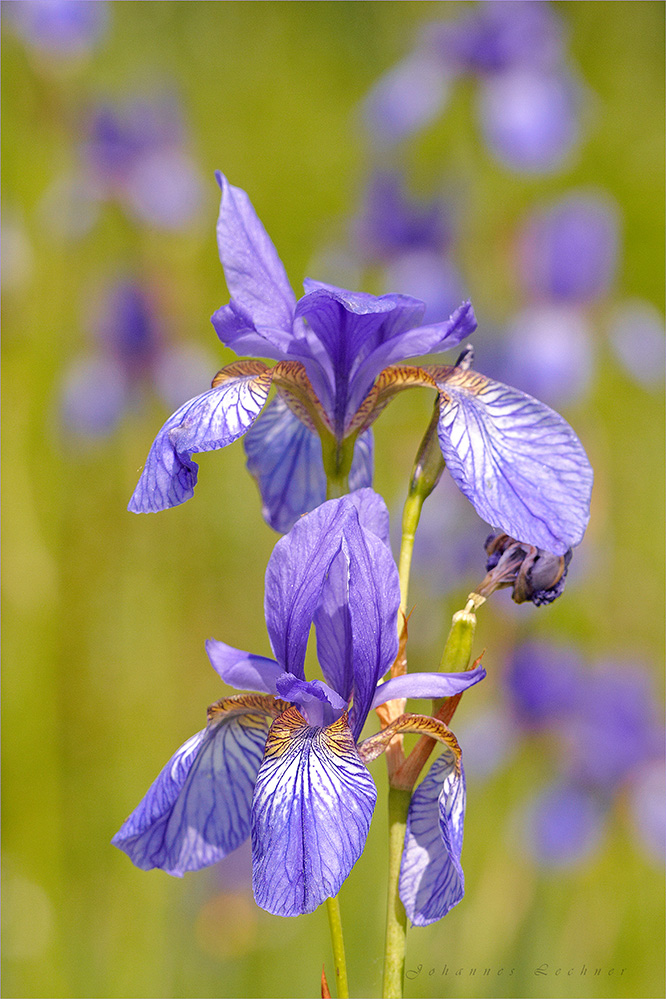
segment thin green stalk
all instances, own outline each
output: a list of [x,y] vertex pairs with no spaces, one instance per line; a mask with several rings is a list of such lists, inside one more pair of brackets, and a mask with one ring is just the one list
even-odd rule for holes
[[338,896],[326,899],[326,904],[334,959],[336,984],[338,999],[349,999],[349,994],[344,944]]
[[403,512],[401,546],[399,560],[399,571],[401,595],[401,611],[406,616],[409,580],[415,535],[424,502],[436,486],[445,467],[445,463],[441,453],[437,432],[439,408],[436,402],[431,420],[421,442],[415,461],[410,482],[409,489]]
[[422,508],[425,497],[417,493],[410,493],[406,499],[403,514],[401,544],[399,558],[399,574],[401,599],[400,606],[403,615],[407,615],[407,607],[408,591],[415,534],[420,518]]
[[393,787],[389,787],[389,856],[387,910],[383,985],[382,999],[402,999],[404,974],[407,922],[406,912],[399,896],[399,881],[400,867],[405,838],[408,811],[411,797],[411,791]]

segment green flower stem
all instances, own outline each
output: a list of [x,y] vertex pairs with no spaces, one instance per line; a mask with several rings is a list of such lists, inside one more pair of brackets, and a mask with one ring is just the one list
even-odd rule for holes
[[323,431],[320,435],[322,443],[322,453],[327,482],[327,499],[339,498],[349,492],[349,476],[353,459],[355,439],[354,435],[342,441],[337,441],[333,435]]
[[326,904],[334,959],[336,984],[338,999],[349,999],[349,994],[344,944],[340,911],[338,896],[326,899]]
[[409,494],[406,500],[403,511],[402,532],[399,560],[399,574],[401,599],[400,606],[403,615],[407,616],[407,609],[408,591],[415,534],[420,518],[424,498],[417,494]]
[[395,787],[389,787],[389,859],[386,930],[383,986],[382,999],[401,999],[403,992],[407,920],[406,912],[399,896],[399,881],[400,867],[406,832],[407,817],[412,791]]
[[437,432],[439,413],[439,406],[436,402],[433,415],[420,445],[414,464],[408,493],[403,512],[401,546],[399,560],[399,570],[402,614],[406,616],[409,581],[415,534],[420,518],[423,504],[437,484],[445,467],[445,463],[441,453]]

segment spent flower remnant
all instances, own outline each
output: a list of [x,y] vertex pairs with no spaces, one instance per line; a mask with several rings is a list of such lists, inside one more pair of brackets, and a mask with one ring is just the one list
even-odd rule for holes
[[[456,346],[477,326],[470,302],[463,303],[446,322],[421,325],[425,303],[397,293],[378,297],[306,279],[304,296],[297,302],[277,253],[245,193],[220,177],[222,199],[218,227],[218,248],[232,300],[211,317],[220,340],[237,353],[277,360],[272,368],[256,360],[235,362],[219,372],[210,390],[186,403],[170,417],[154,441],[129,507],[134,512],[158,511],[191,498],[198,473],[191,454],[221,448],[247,433],[248,466],[259,482],[267,522],[285,532],[301,514],[319,505],[326,496],[326,478],[341,490],[370,485],[372,474],[371,424],[395,394],[411,386],[434,389],[439,405],[438,437],[442,453],[453,478],[484,520],[526,543],[560,555],[581,541],[588,520],[592,473],[585,452],[570,426],[554,411],[523,393],[470,370],[469,350],[458,365],[398,366],[395,362]],[[279,395],[258,420],[273,384]]]
[[[399,697],[438,698],[456,696],[485,677],[482,667],[458,673],[424,673],[405,675],[380,682],[399,652],[396,619],[400,599],[398,573],[388,546],[388,514],[381,498],[367,489],[328,502],[302,519],[276,545],[266,571],[265,613],[274,659],[244,652],[212,639],[206,644],[209,657],[220,678],[233,687],[256,692],[223,699],[209,709],[207,728],[184,743],[113,840],[142,869],[159,867],[176,876],[215,863],[252,835],[254,893],[259,906],[284,917],[309,912],[338,891],[363,850],[377,794],[366,764],[381,754],[396,733],[418,732],[443,742],[444,750],[412,798],[401,877],[401,895],[412,922],[423,925],[441,917],[463,897],[463,879],[460,864],[465,796],[460,748],[445,724],[421,715],[403,715],[377,735],[358,742],[369,710]],[[312,623],[317,633],[317,654],[326,681],[306,680],[303,664]]]
[[570,549],[561,556],[517,542],[502,532],[495,532],[486,539],[485,548],[488,556],[486,576],[475,592],[484,597],[489,596],[494,590],[508,586],[512,588],[512,599],[517,603],[530,601],[538,607],[552,602],[562,594],[572,553]]
[[413,51],[378,80],[364,101],[363,116],[370,135],[381,146],[390,146],[415,134],[444,111],[456,80],[472,76],[478,83],[476,97],[482,133],[491,153],[511,169],[530,172],[550,171],[561,167],[578,141],[580,88],[567,64],[560,21],[550,5],[542,0],[491,0],[456,19],[428,24],[422,31]]

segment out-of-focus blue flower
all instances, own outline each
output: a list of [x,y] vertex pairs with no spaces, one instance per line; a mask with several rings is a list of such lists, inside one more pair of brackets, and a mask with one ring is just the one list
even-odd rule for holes
[[605,826],[605,805],[588,791],[569,783],[556,783],[542,791],[527,804],[522,820],[524,828],[524,840],[532,856],[541,864],[548,867],[568,866],[585,860],[600,844]]
[[375,172],[367,186],[361,210],[353,226],[353,236],[356,252],[365,266],[380,265],[383,269],[383,285],[385,289],[400,287],[404,293],[424,302],[426,306],[424,317],[428,322],[442,321],[449,317],[464,296],[462,278],[451,257],[452,227],[449,208],[442,198],[418,200],[409,196],[404,180],[397,172],[382,171]]
[[[78,150],[78,163],[73,175],[58,178],[44,196],[42,211],[47,225],[58,234],[74,237],[84,235],[95,221],[101,203],[116,201],[134,222],[163,229],[180,230],[191,226],[200,216],[203,188],[200,172],[188,148],[182,110],[173,94],[161,93],[155,96],[138,97],[124,103],[101,102],[89,108],[80,124],[81,138]],[[66,213],[60,207],[64,199],[67,206]]]
[[593,670],[589,670],[574,712],[565,729],[570,745],[570,768],[577,781],[584,785],[607,790],[619,787],[642,762],[663,756],[663,726],[657,712],[654,685],[648,673],[642,668],[622,662],[605,662]]
[[[593,667],[586,666],[573,647],[555,647],[543,642],[529,642],[518,648],[509,663],[505,680],[513,719],[531,736],[542,734],[555,738],[558,746],[556,759],[558,775],[552,784],[525,805],[526,813],[522,821],[529,850],[538,861],[550,867],[577,862],[598,846],[608,815],[617,799],[627,794],[635,823],[642,809],[652,824],[643,839],[651,853],[663,812],[663,785],[655,797],[655,778],[646,777],[645,792],[640,791],[642,776],[663,769],[664,726],[657,713],[654,687],[647,671],[632,664],[605,662]],[[658,854],[663,857],[663,842]]]
[[65,373],[61,390],[61,413],[64,426],[68,431],[92,438],[103,436],[113,431],[125,411],[137,403],[147,390],[157,391],[167,406],[173,406],[207,380],[209,368],[200,351],[194,348],[169,344],[165,337],[163,321],[149,291],[138,281],[123,276],[109,284],[102,295],[93,324],[98,346],[97,351],[77,358]]
[[583,309],[570,305],[545,303],[529,305],[513,315],[506,327],[501,371],[506,377],[526,391],[551,404],[563,405],[580,399],[589,386],[595,367],[592,329]]
[[529,296],[534,300],[555,303],[580,304],[592,302],[607,294],[615,278],[617,268],[619,244],[619,215],[617,207],[607,194],[602,192],[572,191],[545,208],[532,212],[524,224],[519,239],[519,275]]
[[563,70],[547,72],[521,68],[497,76],[482,83],[478,94],[480,119],[485,140],[489,149],[498,160],[511,169],[534,173],[555,171],[564,167],[579,140],[579,107],[581,99],[580,87],[569,73]]
[[531,641],[520,645],[515,649],[509,661],[505,678],[505,682],[511,705],[517,720],[528,728],[541,727],[547,724],[556,724],[557,720],[570,716],[582,696],[585,679],[585,668],[578,650],[573,646],[560,646],[547,642]]
[[87,54],[100,40],[106,32],[109,19],[109,8],[105,0],[12,0],[2,4],[2,19],[9,22],[27,45],[41,55],[63,60],[74,59]]
[[530,172],[549,171],[561,167],[578,141],[581,90],[566,63],[560,22],[549,4],[532,0],[492,1],[455,20],[432,23],[424,28],[413,52],[377,82],[364,101],[363,116],[370,134],[381,146],[396,143],[420,130],[443,112],[455,79],[470,75],[478,80],[478,110],[484,137],[491,152],[509,168]]
[[616,309],[611,320],[610,333],[610,343],[616,357],[630,376],[647,388],[653,388],[664,382],[665,340],[664,317],[655,306],[644,300],[630,300],[620,304]]
[[[219,338],[236,353],[272,358],[280,362],[272,369],[257,361],[236,362],[218,373],[209,392],[188,402],[167,421],[154,442],[129,507],[134,512],[156,511],[181,503],[192,496],[198,470],[191,454],[221,448],[247,433],[249,467],[260,483],[266,520],[279,530],[286,530],[304,512],[320,504],[326,495],[322,447],[338,471],[343,457],[351,471],[352,489],[371,482],[371,424],[391,398],[406,387],[429,387],[439,399],[438,441],[452,477],[483,519],[528,543],[560,555],[581,540],[587,523],[592,474],[587,457],[571,428],[560,416],[532,398],[470,370],[470,350],[456,366],[401,367],[393,362],[443,350],[460,342],[476,325],[470,303],[464,303],[446,322],[421,325],[425,304],[403,295],[372,296],[306,280],[306,293],[297,303],[277,253],[245,193],[221,178],[222,196],[217,240],[232,301],[211,317]],[[259,421],[273,383],[280,394]]]
[[451,225],[447,208],[441,199],[417,200],[408,196],[403,179],[398,173],[381,170],[372,176],[366,188],[361,209],[354,225],[354,235],[361,253],[371,261],[387,261],[407,251],[428,249],[434,251],[446,250],[451,240]]
[[[176,876],[215,863],[252,835],[254,892],[258,905],[283,917],[309,912],[338,891],[363,850],[377,794],[366,764],[381,754],[396,732],[424,731],[443,742],[445,748],[414,795],[410,809],[400,884],[401,896],[412,921],[422,925],[439,918],[462,898],[463,884],[460,865],[465,797],[464,779],[457,742],[445,726],[428,717],[403,715],[378,735],[358,743],[369,710],[394,698],[452,696],[475,684],[486,675],[482,668],[455,674],[410,674],[379,683],[398,652],[396,617],[400,599],[398,573],[388,546],[388,515],[382,500],[368,489],[326,503],[300,521],[274,548],[266,573],[265,613],[274,659],[250,654],[211,639],[206,646],[213,666],[226,684],[259,692],[223,699],[209,709],[209,725],[177,751],[113,841],[142,869],[159,867]],[[304,670],[306,647],[313,622],[324,681],[306,681]]]
[[602,192],[573,191],[554,202],[531,213],[523,223],[517,237],[516,259],[519,282],[529,302],[508,321],[498,373],[528,392],[552,404],[561,405],[579,400],[589,386],[595,367],[594,336],[589,312],[591,306],[610,292],[616,275],[619,251],[619,212],[613,201]]

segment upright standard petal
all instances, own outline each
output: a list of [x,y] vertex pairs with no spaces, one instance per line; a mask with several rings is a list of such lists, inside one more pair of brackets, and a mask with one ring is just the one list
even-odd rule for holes
[[464,877],[460,861],[462,847],[465,804],[465,785],[464,772],[456,768],[454,754],[445,749],[414,793],[410,803],[399,884],[400,896],[410,920],[414,925],[425,926],[441,918],[462,899],[464,892]]
[[296,523],[288,535],[278,541],[268,562],[265,585],[265,619],[275,658],[286,671],[305,681],[303,666],[310,629],[330,565],[342,547],[342,530],[351,517],[351,512],[342,501],[329,501]]
[[[350,563],[346,550],[341,550],[330,565],[328,575],[314,619],[316,630],[318,656],[325,678],[348,702],[354,692],[357,660],[354,645],[354,632],[350,600]],[[370,489],[364,489],[349,494],[346,501],[355,507],[363,531],[375,534],[388,550],[389,538],[388,512],[382,499]],[[384,565],[392,558],[382,553]],[[367,701],[367,691],[363,688],[363,702]],[[355,595],[357,590],[355,581],[351,589]],[[365,686],[359,679],[355,687]],[[352,712],[355,717],[359,709],[358,705]]]
[[128,508],[132,512],[154,512],[175,506],[192,497],[199,467],[190,459],[193,453],[215,450],[226,446],[242,436],[257,418],[267,399],[272,379],[272,372],[259,362],[247,361],[231,365],[225,369],[224,379],[220,384],[181,406],[166,422],[154,441]]
[[470,301],[466,301],[453,313],[447,321],[395,332],[376,346],[359,367],[355,375],[353,388],[350,393],[349,403],[350,417],[356,412],[377,376],[386,367],[396,362],[417,356],[447,350],[457,345],[476,330],[478,324]]
[[273,698],[248,696],[223,700],[209,709],[209,726],[190,739],[176,752],[153,784],[144,798],[113,839],[113,843],[128,854],[135,865],[145,870],[157,867],[178,876],[214,863],[240,845],[249,836],[251,803],[255,780],[262,758],[270,723],[277,710]]
[[267,627],[276,659],[287,671],[304,680],[303,665],[311,623],[315,620],[319,634],[318,652],[326,681],[343,696],[349,696],[349,682],[353,677],[352,731],[358,736],[370,706],[377,682],[390,666],[397,652],[398,638],[395,624],[399,602],[399,583],[397,569],[387,546],[374,532],[361,526],[359,512],[367,506],[367,515],[373,524],[378,523],[378,510],[371,493],[362,492],[329,501],[296,523],[291,532],[276,545],[267,567],[265,607]]
[[572,429],[561,416],[543,404],[519,391],[472,371],[425,366],[440,388],[439,441],[449,472],[483,519],[520,541],[559,555],[581,542],[588,520],[593,473],[583,447]]
[[286,333],[290,339],[296,301],[283,266],[272,242],[256,213],[246,192],[230,185],[224,176],[218,172],[216,176],[222,191],[220,210],[217,226],[218,249],[230,294],[252,319],[255,326],[274,328],[276,333]]
[[253,884],[256,902],[269,912],[284,916],[292,916],[314,911],[326,898],[335,896],[363,851],[376,799],[375,783],[359,757],[345,715],[328,728],[311,728],[293,706],[277,719],[270,730],[264,760],[258,773],[252,809]]

